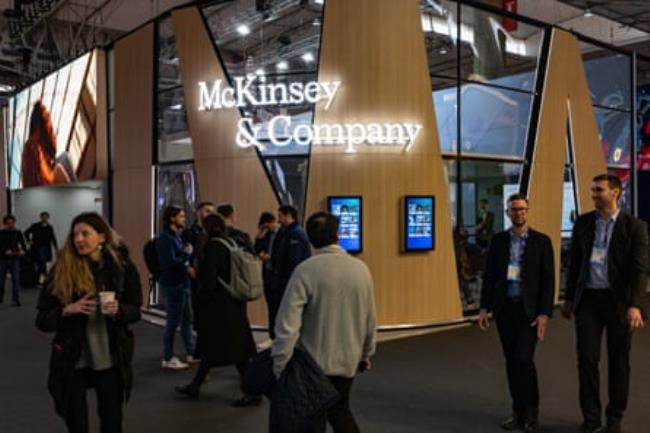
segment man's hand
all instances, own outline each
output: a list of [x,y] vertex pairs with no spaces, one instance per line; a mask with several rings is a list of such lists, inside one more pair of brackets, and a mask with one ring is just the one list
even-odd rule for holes
[[490,327],[488,313],[486,309],[481,309],[479,314],[478,323],[479,326],[481,330],[485,331]]
[[548,316],[541,314],[531,323],[531,327],[533,327],[537,326],[537,336],[540,341],[543,341],[545,337],[546,329],[547,328]]
[[371,369],[372,366],[370,361],[369,359],[365,359],[358,364],[358,369],[357,367],[358,372],[362,373]]
[[573,303],[569,301],[565,301],[562,306],[561,308],[561,312],[562,316],[568,320],[571,320],[573,307]]
[[629,307],[627,311],[627,319],[631,332],[644,327],[644,323],[640,309],[637,307]]
[[190,267],[187,268],[187,272],[191,279],[196,279],[196,272],[195,268],[190,266]]
[[192,255],[193,251],[193,246],[189,243],[185,245],[183,249],[188,255]]
[[91,315],[97,308],[98,303],[95,294],[87,294],[77,301],[73,303],[66,306],[63,310],[63,315],[67,316],[79,314]]

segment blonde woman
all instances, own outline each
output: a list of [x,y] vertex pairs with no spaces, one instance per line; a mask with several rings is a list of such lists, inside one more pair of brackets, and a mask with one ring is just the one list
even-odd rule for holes
[[64,419],[70,433],[87,433],[89,428],[86,400],[86,390],[91,387],[95,388],[102,433],[122,433],[122,405],[129,396],[132,380],[133,335],[127,326],[139,320],[142,295],[139,275],[125,248],[120,245],[115,233],[102,217],[95,213],[82,213],[72,221],[70,233],[39,298],[36,325],[42,331],[56,333],[52,342],[48,389],[54,400],[56,412]]

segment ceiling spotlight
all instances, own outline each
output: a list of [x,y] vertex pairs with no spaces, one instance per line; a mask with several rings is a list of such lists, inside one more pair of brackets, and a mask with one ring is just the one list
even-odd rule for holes
[[239,25],[236,30],[240,35],[245,36],[251,33],[250,29],[247,25],[243,24],[241,25]]
[[320,18],[314,18],[314,20],[312,22],[312,26],[319,27],[317,26],[321,26],[321,22]]
[[448,52],[447,48],[443,47],[441,49],[440,47],[439,54],[444,55],[448,53]]
[[313,62],[315,60],[313,54],[310,52],[306,52],[300,57],[302,58],[304,62],[309,63]]
[[181,110],[183,108],[181,104],[176,104],[171,106],[170,105],[170,109],[175,110]]
[[591,5],[589,4],[592,2],[585,2],[585,7],[583,16],[587,18],[593,17],[594,14],[593,13],[591,9]]
[[255,70],[255,74],[259,76],[261,76],[265,75],[265,70],[263,68],[259,68]]
[[276,68],[279,70],[287,70],[289,66],[287,61],[281,61],[276,64]]

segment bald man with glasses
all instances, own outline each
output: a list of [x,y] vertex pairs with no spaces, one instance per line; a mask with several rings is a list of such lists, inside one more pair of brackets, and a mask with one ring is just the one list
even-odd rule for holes
[[485,331],[489,326],[488,313],[493,313],[504,353],[509,390],[512,400],[512,416],[500,425],[505,430],[520,430],[526,433],[537,433],[539,429],[539,394],[534,355],[537,342],[544,339],[548,320],[552,314],[555,284],[553,250],[550,238],[546,235],[530,228],[527,223],[528,200],[524,194],[515,194],[508,197],[506,214],[513,224],[510,229],[497,234],[492,238],[488,251],[482,287],[479,321],[480,328]]

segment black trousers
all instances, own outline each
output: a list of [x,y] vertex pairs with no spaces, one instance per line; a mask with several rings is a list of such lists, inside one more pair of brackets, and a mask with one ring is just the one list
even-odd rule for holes
[[67,414],[65,420],[69,433],[89,433],[88,413],[86,397],[86,390],[91,387],[95,388],[97,396],[97,409],[101,426],[100,433],[122,433],[122,418],[123,388],[121,376],[118,368],[114,367],[110,369],[101,371],[94,371],[89,368],[80,369],[75,371],[72,382],[72,390]]
[[609,392],[609,404],[605,412],[609,423],[619,423],[627,406],[630,372],[630,366],[629,357],[631,345],[631,335],[626,319],[617,311],[615,295],[609,290],[600,290],[586,289],[576,312],[576,333],[578,360],[579,386],[580,403],[585,422],[595,425],[600,425],[602,409],[599,394],[600,385],[599,378],[599,365],[603,330],[607,331],[607,341]]
[[537,374],[534,359],[534,354],[537,341],[537,327],[531,327],[532,320],[527,316],[522,302],[508,299],[496,317],[496,322],[506,362],[506,369],[509,388],[512,400],[512,408],[515,413],[523,414],[527,409],[536,409],[539,405],[539,396]]
[[267,305],[269,312],[269,334],[271,339],[275,339],[275,331],[274,333],[275,324],[279,308],[285,291],[284,287],[281,289],[270,287],[265,295],[267,296]]
[[[194,379],[191,381],[199,388],[204,382],[212,367],[212,366],[208,360],[204,358],[202,358],[197,369]],[[235,366],[240,376],[240,380],[242,378],[248,366],[249,362],[248,360],[235,364]]]
[[306,433],[326,433],[326,420],[332,426],[334,433],[361,433],[349,406],[349,396],[351,387],[354,379],[341,377],[327,376],[341,396],[341,399],[333,406],[320,416],[314,419]]

